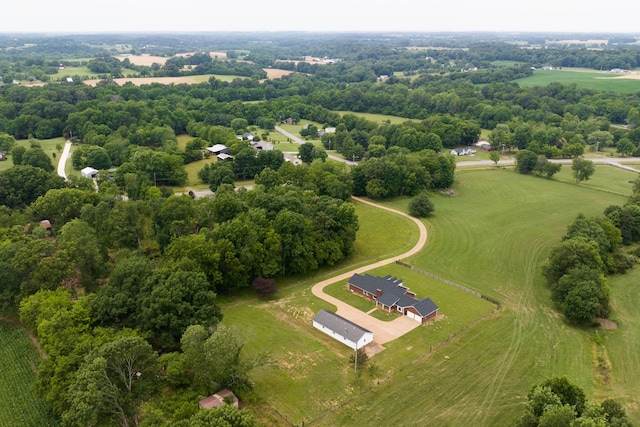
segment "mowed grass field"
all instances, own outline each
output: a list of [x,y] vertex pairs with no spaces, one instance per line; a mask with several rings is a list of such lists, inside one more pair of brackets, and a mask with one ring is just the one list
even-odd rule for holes
[[60,424],[50,411],[47,404],[42,400],[38,398],[31,388],[35,379],[35,370],[39,362],[39,356],[24,330],[4,321],[0,320],[0,401],[0,427],[28,426],[32,427],[47,426],[56,426]]
[[[626,197],[589,187],[516,174],[508,169],[456,172],[456,196],[434,196],[435,214],[429,221],[430,236],[426,248],[409,263],[489,295],[502,302],[502,308],[466,330],[430,355],[402,369],[380,386],[364,392],[352,401],[318,421],[316,425],[432,425],[445,426],[476,425],[481,426],[512,425],[521,413],[527,392],[534,384],[554,375],[565,375],[585,390],[589,398],[600,400],[610,397],[621,401],[635,422],[640,421],[639,396],[640,361],[637,355],[637,345],[640,339],[637,286],[640,268],[610,280],[616,309],[614,315],[621,325],[618,330],[602,331],[604,348],[597,347],[593,329],[569,326],[550,304],[549,293],[540,274],[540,266],[546,257],[552,244],[557,243],[577,214],[600,215],[607,205],[625,203]],[[604,355],[611,363],[611,374],[608,382],[598,373],[596,355]],[[621,189],[629,177],[623,170],[610,168],[608,179]],[[404,199],[390,204],[399,207],[407,205]]]
[[521,87],[546,86],[552,82],[559,82],[565,84],[575,83],[580,87],[589,89],[627,93],[634,93],[640,91],[640,80],[620,78],[620,74],[592,70],[572,69],[561,69],[557,70],[536,70],[532,76],[515,80]]
[[[290,284],[274,300],[226,304],[224,320],[249,334],[247,349],[271,348],[274,364],[254,372],[256,389],[268,405],[292,423],[311,425],[510,425],[518,418],[530,386],[554,375],[565,375],[585,389],[589,397],[599,400],[609,397],[621,400],[635,421],[639,420],[636,378],[640,376],[640,367],[633,343],[640,341],[639,320],[626,323],[637,312],[637,297],[625,302],[614,316],[621,325],[617,331],[600,331],[606,348],[598,350],[593,329],[579,329],[566,324],[550,303],[539,269],[551,245],[559,240],[577,213],[599,216],[607,205],[625,203],[626,196],[603,191],[606,181],[623,191],[629,172],[613,168],[599,170],[602,182],[593,177],[593,187],[520,175],[509,169],[457,172],[456,197],[433,195],[437,213],[428,221],[430,234],[427,247],[409,263],[489,295],[503,302],[498,311],[490,304],[395,264],[371,273],[400,276],[420,296],[429,296],[440,305],[445,319],[424,328],[420,328],[387,345],[386,349],[371,360],[379,367],[375,380],[365,375],[357,382],[347,364],[350,351],[310,328],[310,319],[319,308],[333,308],[310,294],[310,286],[328,274]],[[375,242],[359,241],[371,250],[370,256],[384,259],[384,242],[390,250],[403,238],[400,225],[389,223],[389,214],[363,211],[363,206],[357,205],[363,229],[379,239]],[[620,292],[634,293],[628,286],[640,272],[635,270],[629,274],[611,279],[616,308]],[[608,384],[595,369],[596,355],[605,354],[612,366]],[[408,197],[388,203],[396,208],[406,208]],[[267,412],[262,414],[267,421],[275,418]],[[340,292],[340,284],[330,292]]]

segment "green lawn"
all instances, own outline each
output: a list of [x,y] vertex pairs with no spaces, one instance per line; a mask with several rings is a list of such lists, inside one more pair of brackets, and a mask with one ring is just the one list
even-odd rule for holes
[[607,72],[591,70],[559,69],[561,70],[536,70],[532,76],[521,79],[515,80],[521,87],[545,86],[552,82],[559,82],[565,84],[575,83],[579,86],[584,88],[625,93],[634,93],[640,91],[640,80],[617,78],[621,75]]
[[39,355],[24,330],[11,324],[0,320],[0,398],[2,402],[0,406],[0,426],[56,426],[60,424],[52,413],[44,400],[38,398],[31,388],[35,378],[35,369],[39,362]]
[[[627,337],[637,343],[640,336],[637,327],[617,340],[604,340],[613,368],[612,385],[603,384],[594,368],[594,349],[593,330],[570,327],[550,304],[548,291],[543,283],[539,268],[553,243],[557,243],[579,211],[589,216],[601,214],[607,205],[625,203],[626,197],[583,186],[519,175],[508,168],[482,171],[459,170],[456,175],[456,196],[434,196],[435,214],[429,221],[430,234],[426,248],[408,262],[421,268],[496,298],[502,303],[502,309],[454,338],[445,346],[438,347],[432,355],[424,354],[389,378],[383,385],[368,391],[320,420],[319,425],[418,425],[429,419],[432,425],[447,426],[470,425],[511,425],[519,415],[528,390],[534,384],[554,375],[565,375],[585,389],[588,397],[622,399],[635,422],[639,420],[637,379],[640,375],[640,368],[635,349],[624,341]],[[631,274],[610,280],[615,297],[640,275],[635,271]],[[637,302],[635,297],[624,305],[637,316]],[[627,176],[612,169],[611,180],[624,181]],[[389,203],[394,207],[407,203],[402,200]],[[380,408],[395,408],[391,412]]]
[[386,122],[388,121],[392,124],[400,124],[406,121],[411,120],[404,117],[400,117],[396,116],[380,114],[369,113],[365,113],[349,111],[333,111],[341,115],[350,114],[365,118],[367,120],[372,121],[378,123]]
[[[41,147],[50,157],[55,170],[57,167],[59,156],[62,151],[62,148],[59,152],[55,147],[59,144],[64,149],[65,139],[61,137],[58,138],[56,138],[45,140],[36,140],[40,145]],[[13,165],[12,156],[9,154],[7,161],[0,162],[0,170],[5,170],[11,168]],[[16,146],[22,146],[29,150],[30,144],[29,140],[16,140]]]

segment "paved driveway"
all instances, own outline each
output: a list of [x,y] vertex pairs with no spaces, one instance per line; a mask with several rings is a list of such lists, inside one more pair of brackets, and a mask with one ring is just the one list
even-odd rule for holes
[[403,254],[361,267],[315,284],[312,288],[312,294],[336,306],[339,315],[369,330],[374,333],[374,343],[383,344],[393,340],[420,326],[420,323],[405,316],[401,316],[391,321],[384,321],[377,319],[346,303],[324,293],[324,288],[333,283],[347,280],[356,273],[360,274],[372,269],[393,263],[398,260],[412,256],[422,249],[427,239],[427,229],[421,221],[403,212],[373,203],[357,197],[353,196],[354,200],[403,216],[413,221],[418,227],[420,235],[418,241],[414,247]]

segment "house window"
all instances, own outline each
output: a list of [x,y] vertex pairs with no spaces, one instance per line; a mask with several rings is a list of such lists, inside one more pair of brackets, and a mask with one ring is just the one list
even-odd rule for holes
[[402,308],[399,306],[395,306],[397,307],[397,311],[400,312],[402,312]]

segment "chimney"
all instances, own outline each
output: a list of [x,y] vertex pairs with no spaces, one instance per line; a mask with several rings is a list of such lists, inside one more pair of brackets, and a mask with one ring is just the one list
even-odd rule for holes
[[378,288],[376,291],[376,298],[380,297],[382,294],[382,290]]

